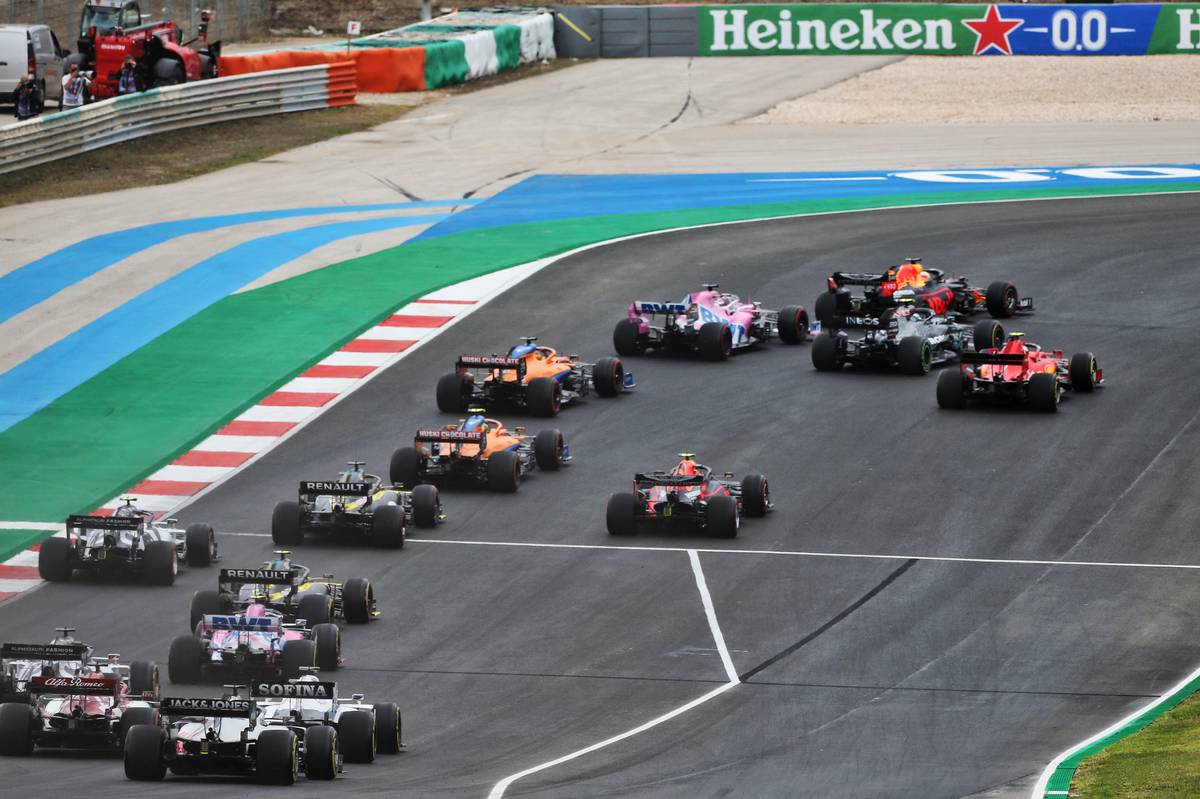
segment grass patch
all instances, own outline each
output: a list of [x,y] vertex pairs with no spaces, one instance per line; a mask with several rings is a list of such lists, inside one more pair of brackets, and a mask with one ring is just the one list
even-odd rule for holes
[[1070,786],[1070,796],[1085,799],[1191,799],[1200,795],[1200,700],[1192,697],[1161,716],[1143,730],[1110,746],[1082,762]]
[[265,158],[288,150],[367,129],[394,120],[411,110],[411,106],[385,105],[360,105],[350,107],[301,112],[221,123],[146,138],[0,176],[0,207],[144,186],[166,184]]

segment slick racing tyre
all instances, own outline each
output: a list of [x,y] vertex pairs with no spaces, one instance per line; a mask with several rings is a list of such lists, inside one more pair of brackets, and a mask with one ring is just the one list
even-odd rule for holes
[[707,526],[710,533],[716,537],[725,538],[733,538],[737,536],[740,521],[736,499],[731,496],[719,495],[708,499],[707,516]]
[[160,781],[165,777],[166,767],[162,753],[165,737],[163,730],[156,725],[146,724],[138,724],[129,728],[123,741],[123,753],[124,769],[127,779],[138,781]]
[[192,567],[205,567],[211,564],[216,553],[215,535],[211,525],[196,523],[188,526],[185,534],[188,565]]
[[359,577],[347,580],[342,586],[342,606],[345,619],[349,624],[364,624],[370,621],[373,601],[373,587],[368,579]]
[[317,668],[317,644],[311,640],[286,640],[279,660],[282,680],[298,679],[303,674],[301,667]]
[[397,754],[402,746],[401,714],[396,704],[392,703],[379,703],[374,705],[377,752],[381,754]]
[[371,763],[374,759],[377,747],[376,728],[376,718],[369,712],[361,710],[343,712],[338,719],[341,749],[346,761],[352,763]]
[[403,447],[395,450],[390,460],[389,473],[389,479],[393,485],[398,485],[410,490],[419,483],[419,466],[420,458],[416,449],[412,447]]
[[769,493],[769,486],[766,476],[759,474],[749,474],[743,478],[741,483],[742,499],[742,508],[746,515],[752,517],[760,517],[765,516],[770,506]]
[[441,513],[440,496],[436,486],[428,484],[414,486],[412,493],[412,518],[415,525],[420,528],[430,529],[436,527]]
[[1006,334],[1002,325],[993,319],[979,320],[974,326],[973,333],[973,340],[975,351],[980,352],[986,349],[994,349],[1002,346],[1006,338]]
[[0,756],[26,756],[31,754],[33,750],[32,732],[34,723],[33,711],[30,705],[25,703],[10,702],[0,705]]
[[724,361],[730,357],[732,350],[732,335],[728,325],[721,322],[710,322],[702,325],[699,331],[697,343],[698,352],[703,359],[713,361]]
[[560,431],[556,429],[547,429],[539,432],[534,441],[535,459],[539,468],[548,471],[554,471],[560,468],[564,444],[564,440]]
[[625,357],[638,356],[644,354],[646,347],[641,332],[639,323],[631,319],[626,318],[619,321],[614,328],[613,338],[614,348],[618,355]]
[[944,409],[961,409],[967,406],[967,383],[960,369],[951,369],[943,372],[939,375],[936,390],[937,404]]
[[460,413],[466,411],[473,393],[474,382],[472,377],[455,372],[443,375],[438,381],[436,388],[436,399],[439,410],[448,413]]
[[561,408],[561,401],[562,387],[558,380],[548,377],[539,377],[530,381],[527,387],[526,398],[526,406],[531,415],[545,417],[552,417],[557,415]]
[[305,731],[304,746],[305,777],[310,780],[332,780],[337,776],[338,733],[332,726],[311,726]]
[[779,311],[778,320],[778,333],[782,342],[789,345],[802,344],[807,338],[809,321],[807,313],[801,306],[787,306]]
[[1019,306],[1019,296],[1014,285],[1004,281],[996,281],[989,285],[986,292],[986,306],[990,315],[996,318],[1009,318],[1014,316]]
[[328,623],[332,619],[333,605],[333,598],[328,593],[309,593],[301,597],[296,610],[297,617],[306,620],[306,624],[311,628],[315,625]]
[[284,501],[276,504],[272,514],[271,527],[272,539],[275,544],[282,546],[299,546],[303,541],[303,528],[301,522],[301,512],[298,501]]
[[39,576],[44,580],[51,582],[64,582],[71,580],[73,568],[72,559],[73,552],[69,541],[65,538],[52,537],[44,540],[40,545],[38,562]]
[[169,586],[173,584],[178,570],[178,563],[176,550],[174,544],[168,541],[152,541],[147,543],[143,554],[144,562],[143,578],[147,584],[158,586]]
[[1073,354],[1070,363],[1070,380],[1072,389],[1083,394],[1093,392],[1098,384],[1098,366],[1094,355],[1088,352]]
[[606,523],[609,534],[615,536],[625,536],[634,535],[636,531],[636,497],[631,493],[618,493],[610,496],[607,506],[606,515]]
[[817,299],[814,305],[814,315],[823,328],[827,328],[831,326],[837,313],[837,295],[830,292],[823,292]]
[[219,592],[214,590],[202,590],[194,593],[190,604],[189,621],[191,630],[195,631],[196,626],[202,619],[203,615],[218,615],[225,612],[225,604]]
[[152,661],[135,661],[130,664],[129,685],[129,694],[138,697],[149,695],[156,699],[159,695],[160,678],[158,665]]
[[256,774],[258,781],[267,784],[290,785],[295,783],[298,775],[298,740],[296,735],[291,729],[269,729],[260,733],[257,739],[257,751]]
[[518,453],[506,450],[493,453],[487,461],[487,481],[489,490],[501,493],[514,493],[518,490],[520,482],[520,462]]
[[1028,384],[1027,391],[1029,404],[1032,409],[1041,412],[1052,413],[1057,411],[1061,397],[1061,387],[1056,374],[1038,373],[1031,377]]
[[159,720],[159,713],[154,707],[129,707],[122,713],[118,727],[118,733],[119,745],[124,747],[129,732],[133,727],[141,725],[151,725],[157,727]]
[[372,539],[375,546],[381,548],[397,549],[403,547],[405,542],[405,511],[398,505],[384,505],[375,510],[372,520]]
[[842,361],[839,338],[824,331],[814,339],[811,351],[811,357],[813,365],[818,371],[837,371],[842,367]]
[[900,340],[897,356],[898,363],[901,369],[905,374],[919,376],[927,375],[931,369],[932,359],[932,347],[927,339],[921,336],[910,336]]
[[317,666],[324,672],[337,670],[340,665],[341,642],[340,637],[340,630],[336,624],[325,623],[312,626],[314,642],[315,641]]
[[617,358],[606,357],[599,360],[593,367],[592,376],[593,387],[600,397],[615,397],[624,391],[624,371],[622,362]]
[[169,679],[172,683],[189,684],[195,684],[200,682],[202,677],[202,666],[206,653],[204,643],[194,635],[184,635],[175,638],[170,647],[168,661],[168,673]]

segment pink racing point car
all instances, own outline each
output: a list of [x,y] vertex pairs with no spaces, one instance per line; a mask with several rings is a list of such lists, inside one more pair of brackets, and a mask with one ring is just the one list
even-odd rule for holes
[[765,310],[756,302],[743,301],[736,295],[718,292],[718,284],[703,284],[703,290],[689,294],[679,303],[636,301],[630,305],[627,318],[618,322],[614,331],[614,347],[621,356],[643,355],[650,348],[676,354],[696,354],[707,360],[726,360],[734,350],[746,349],[777,336],[784,344],[800,344],[808,338],[810,331],[808,314],[802,306],[787,306],[778,311]]
[[241,615],[203,615],[193,634],[178,637],[172,642],[168,665],[170,680],[174,683],[197,683],[207,676],[228,674],[275,675],[285,680],[298,678],[307,667],[334,671],[342,664],[340,630],[336,624],[322,623],[309,626],[307,619],[298,619],[293,623],[284,623],[280,614],[256,602],[247,606]]

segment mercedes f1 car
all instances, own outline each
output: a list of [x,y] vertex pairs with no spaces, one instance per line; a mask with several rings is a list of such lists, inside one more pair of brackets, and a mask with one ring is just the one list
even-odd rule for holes
[[371,763],[377,754],[397,754],[402,748],[400,711],[395,703],[366,703],[364,694],[354,694],[351,698],[338,697],[335,683],[321,681],[313,674],[306,674],[297,680],[284,683],[256,682],[251,685],[251,696],[256,698],[261,712],[260,721],[267,724],[285,724],[304,731],[322,725],[333,725],[338,731],[341,751],[349,763]]
[[169,676],[173,683],[198,683],[208,675],[225,674],[273,675],[286,679],[300,677],[302,667],[319,667],[325,670],[336,670],[342,663],[340,631],[335,623],[319,623],[311,626],[306,622],[285,623],[281,614],[268,610],[263,604],[251,603],[239,615],[207,614],[202,616],[192,635],[178,636],[171,644],[168,665]]
[[[920,258],[908,258],[905,264],[892,266],[880,274],[834,272],[827,280],[828,289],[817,298],[813,311],[822,327],[828,327],[833,317],[878,316],[888,308],[894,307],[898,299],[909,296],[920,306],[930,308],[936,314],[954,313],[969,314],[984,310],[996,318],[1008,318],[1020,313],[1033,312],[1033,298],[1021,298],[1013,284],[1003,281],[992,282],[986,290],[974,286],[964,277],[950,277],[941,270],[924,268]],[[858,296],[852,294],[849,287],[861,287],[864,291]]]
[[75,629],[70,627],[56,628],[56,637],[48,644],[4,643],[0,648],[0,702],[29,702],[28,684],[31,678],[37,676],[74,677],[88,672],[92,648],[74,639]]
[[436,394],[439,410],[449,413],[460,413],[475,405],[490,410],[499,407],[524,409],[533,415],[550,417],[557,415],[562,406],[582,400],[593,391],[601,397],[615,397],[634,384],[631,372],[627,374],[619,358],[603,358],[593,364],[582,362],[578,355],[562,355],[552,348],[536,346],[537,337],[524,337],[523,343],[512,348],[507,356],[461,355],[456,362],[456,371],[442,376],[437,384]]
[[66,538],[52,537],[42,541],[39,552],[39,575],[46,581],[69,581],[76,571],[97,575],[121,575],[139,578],[152,585],[173,585],[180,561],[195,566],[206,566],[218,558],[216,540],[211,526],[197,523],[180,530],[176,520],[155,521],[153,512],[135,509],[132,498],[125,497],[112,516],[70,516],[66,522]]
[[[1003,343],[1005,334],[1002,326],[993,319],[980,320],[972,326],[959,323],[957,314],[936,314],[930,307],[917,307],[913,298],[901,298],[897,308],[885,309],[879,316],[833,316],[827,329],[814,340],[811,354],[814,367],[822,371],[838,371],[846,362],[861,366],[897,366],[906,374],[927,375],[933,366],[957,359],[965,352],[997,347]],[[848,331],[861,331],[861,337],[852,337]]]
[[445,518],[436,486],[407,482],[395,485],[385,485],[379,476],[363,473],[364,462],[349,462],[349,470],[341,473],[336,481],[301,481],[298,502],[280,502],[275,506],[272,516],[272,538],[277,545],[294,546],[301,544],[307,532],[320,532],[329,535],[353,535],[380,548],[402,548],[409,525],[432,529]]
[[610,535],[634,535],[641,522],[654,522],[697,526],[717,537],[732,538],[737,536],[742,515],[761,517],[773,509],[767,478],[760,474],[748,474],[739,482],[729,471],[717,477],[711,468],[696,462],[692,453],[680,453],[681,460],[670,470],[635,474],[632,493],[612,494],[607,505],[606,520]]
[[524,475],[536,468],[553,472],[571,461],[571,456],[560,430],[544,429],[535,436],[525,434],[525,428],[517,427],[510,431],[499,421],[481,416],[482,410],[472,408],[472,416],[441,428],[417,430],[413,447],[398,448],[393,454],[390,465],[390,477],[393,483],[412,485],[438,479],[459,478],[484,484],[492,491],[511,493],[517,491]]
[[1013,333],[1002,347],[962,355],[960,370],[941,373],[937,385],[937,402],[941,408],[960,409],[977,399],[1023,403],[1033,411],[1057,412],[1064,390],[1090,394],[1103,383],[1104,377],[1094,355],[1089,352],[1076,353],[1068,359],[1062,350],[1045,351],[1035,344],[1026,341],[1022,333]]
[[332,573],[314,576],[308,567],[294,563],[288,550],[276,550],[274,560],[265,562],[261,568],[221,569],[217,590],[202,590],[194,593],[190,607],[190,629],[195,629],[205,615],[243,615],[251,605],[260,605],[279,616],[285,623],[297,623],[302,620],[309,626],[341,619],[353,624],[366,623],[380,616],[371,583],[367,578],[351,578],[342,583],[334,581]]
[[679,303],[635,300],[629,307],[628,317],[618,322],[613,333],[614,347],[620,356],[636,356],[652,349],[678,354],[694,353],[707,360],[726,360],[734,350],[745,349],[777,337],[785,344],[801,344],[809,334],[808,312],[801,306],[788,306],[776,312],[764,309],[756,302],[743,302],[737,295],[717,292],[718,284],[703,284],[703,291],[690,293]]

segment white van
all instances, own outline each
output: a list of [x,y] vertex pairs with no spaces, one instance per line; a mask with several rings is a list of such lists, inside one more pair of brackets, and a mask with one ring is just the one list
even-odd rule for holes
[[48,105],[51,100],[57,101],[61,98],[64,58],[70,53],[61,48],[51,29],[45,25],[0,25],[0,104],[11,104],[16,87],[22,75],[33,74],[40,85],[43,97]]

